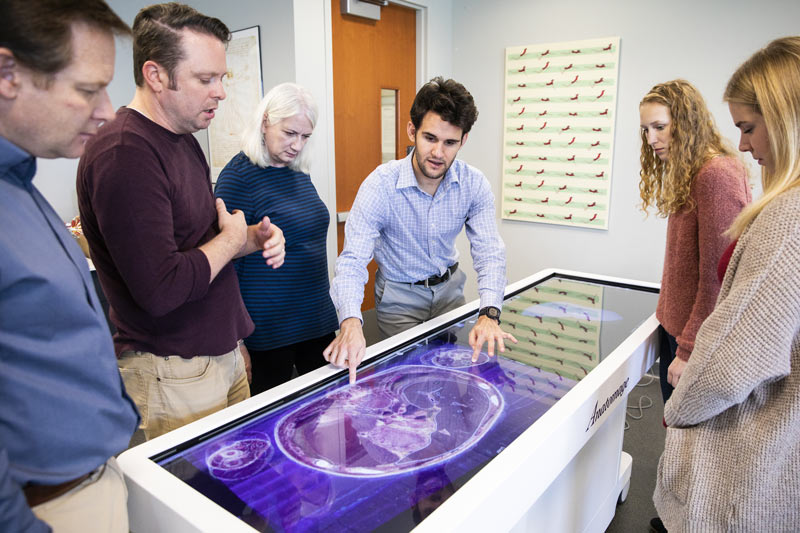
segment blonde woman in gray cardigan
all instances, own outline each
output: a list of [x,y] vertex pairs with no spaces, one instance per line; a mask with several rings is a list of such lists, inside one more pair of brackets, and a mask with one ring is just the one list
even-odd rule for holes
[[665,449],[660,461],[654,500],[659,514],[669,532],[797,531],[800,526],[800,36],[775,40],[744,63],[729,81],[725,94],[734,123],[741,130],[740,151],[749,151],[762,167],[763,196],[739,215],[729,232],[738,242],[727,267],[716,307],[696,335],[694,350],[675,391],[665,407],[665,418],[668,428]]

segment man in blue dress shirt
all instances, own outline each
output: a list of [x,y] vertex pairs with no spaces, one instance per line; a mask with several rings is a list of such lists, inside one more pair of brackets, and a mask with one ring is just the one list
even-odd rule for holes
[[122,386],[109,331],[82,252],[48,202],[33,184],[37,158],[77,158],[82,154],[85,142],[114,114],[106,89],[114,73],[114,34],[129,34],[129,27],[101,0],[3,0],[0,4],[0,450],[0,532],[84,531],[127,532],[126,488],[113,456],[126,448],[139,419],[135,407]]
[[331,286],[331,294],[340,322],[340,334],[324,351],[325,358],[336,366],[349,367],[351,383],[355,381],[355,370],[363,357],[366,345],[362,329],[361,307],[368,264],[374,254],[378,267],[375,285],[376,312],[380,331],[386,338],[464,304],[463,288],[466,276],[458,267],[455,239],[464,226],[470,242],[480,298],[479,318],[469,335],[474,360],[485,343],[490,356],[494,356],[495,342],[500,352],[504,351],[504,339],[516,340],[498,326],[505,285],[505,248],[496,228],[494,200],[489,183],[481,171],[455,158],[465,141],[478,113],[471,94],[458,82],[437,77],[422,87],[414,99],[406,132],[416,148],[407,158],[382,164],[362,183],[346,223],[344,248],[336,263],[336,274]]

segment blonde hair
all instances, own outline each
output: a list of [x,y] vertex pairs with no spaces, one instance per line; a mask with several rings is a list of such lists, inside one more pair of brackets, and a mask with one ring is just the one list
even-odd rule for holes
[[760,199],[744,209],[734,221],[729,231],[731,237],[738,238],[746,228],[771,201],[800,182],[800,35],[775,40],[757,52],[738,68],[729,81],[724,94],[725,101],[749,106],[764,118],[773,168],[762,167],[762,180],[763,194]]
[[[241,146],[242,151],[254,165],[264,168],[271,165],[271,158],[264,141],[264,135],[262,131],[262,124],[266,121],[270,124],[275,124],[284,119],[298,115],[304,115],[310,122],[313,130],[316,124],[318,113],[318,109],[312,94],[302,86],[289,82],[276,85],[264,96],[251,119],[242,133]],[[308,174],[310,166],[310,152],[307,143],[294,160],[288,165],[291,169]]]
[[648,207],[654,206],[663,218],[684,208],[691,209],[695,207],[691,192],[695,177],[708,160],[718,155],[735,156],[733,148],[720,134],[700,92],[686,80],[677,79],[656,85],[643,98],[639,105],[654,103],[664,105],[669,111],[671,119],[670,131],[669,158],[663,162],[648,144],[646,132],[642,129],[640,133],[642,142],[641,146],[640,195],[642,200],[641,209],[647,213]]

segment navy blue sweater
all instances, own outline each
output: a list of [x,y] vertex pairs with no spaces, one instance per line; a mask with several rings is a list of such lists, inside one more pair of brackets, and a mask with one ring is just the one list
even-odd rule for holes
[[338,328],[338,320],[330,297],[326,253],[326,237],[330,216],[308,175],[285,167],[273,167],[261,168],[252,164],[241,151],[225,167],[219,175],[215,191],[216,196],[223,199],[229,212],[239,208],[244,214],[248,225],[256,224],[265,215],[283,231],[286,242],[286,256],[284,264],[278,270],[268,267],[259,251],[237,260],[235,265],[244,302],[256,327],[254,333],[244,341],[247,347],[256,350],[270,350],[332,333]]

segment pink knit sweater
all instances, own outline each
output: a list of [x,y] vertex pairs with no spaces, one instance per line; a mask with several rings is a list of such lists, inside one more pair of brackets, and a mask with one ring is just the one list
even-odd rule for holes
[[688,361],[694,346],[695,336],[701,325],[713,309],[720,289],[720,283],[717,277],[717,263],[731,240],[723,234],[744,206],[751,201],[751,193],[744,165],[737,158],[720,156],[712,159],[703,166],[695,179],[691,193],[696,205],[692,210],[684,209],[668,217],[667,238],[660,296],[656,312],[657,318],[667,332],[676,338],[678,347],[676,356]]

